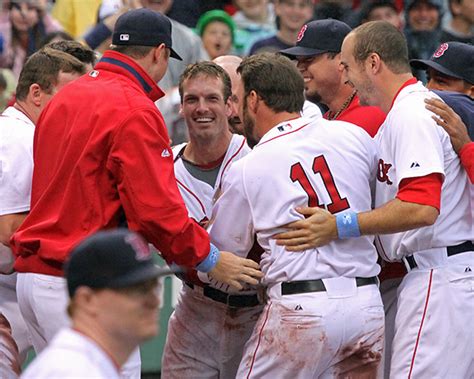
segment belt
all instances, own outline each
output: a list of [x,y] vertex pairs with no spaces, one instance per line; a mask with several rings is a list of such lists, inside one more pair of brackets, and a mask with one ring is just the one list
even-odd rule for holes
[[[281,291],[282,295],[287,295],[303,293],[314,292],[321,292],[326,290],[324,283],[322,279],[315,280],[309,280],[297,281],[283,282],[281,285]],[[370,277],[368,278],[355,278],[357,287],[369,285],[373,284],[377,284],[377,277]]]
[[[256,294],[252,295],[239,295],[229,294],[209,286],[204,286],[202,294],[206,297],[218,302],[228,305],[230,307],[242,308],[245,307],[253,307],[261,304]],[[194,284],[185,282],[186,285],[193,289],[194,289]]]
[[[448,246],[447,249],[447,255],[448,257],[456,255],[462,253],[470,251],[474,251],[474,244],[470,241],[468,241],[461,244],[453,246]],[[410,255],[403,258],[406,264],[410,269],[411,270],[418,267],[418,265],[413,255]]]

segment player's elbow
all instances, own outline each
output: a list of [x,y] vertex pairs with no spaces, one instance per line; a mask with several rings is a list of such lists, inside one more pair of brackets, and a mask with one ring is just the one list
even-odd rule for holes
[[420,226],[420,227],[429,226],[433,225],[436,221],[439,215],[439,212],[437,208],[430,206],[425,205],[427,206],[422,206],[419,210],[418,215],[418,219]]

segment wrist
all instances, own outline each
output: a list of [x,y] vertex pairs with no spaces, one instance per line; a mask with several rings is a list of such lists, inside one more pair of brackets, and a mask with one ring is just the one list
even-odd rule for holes
[[211,243],[210,246],[210,250],[208,256],[200,263],[196,266],[196,270],[202,272],[207,273],[209,272],[216,266],[220,256],[220,252],[218,248]]
[[361,235],[359,226],[358,222],[357,213],[352,211],[347,211],[336,215],[336,220],[337,232],[339,239],[345,239],[349,238],[358,237]]

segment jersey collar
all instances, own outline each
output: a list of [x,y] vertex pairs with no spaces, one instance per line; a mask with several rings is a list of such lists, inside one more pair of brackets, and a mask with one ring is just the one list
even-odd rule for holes
[[282,136],[295,132],[310,123],[310,120],[306,117],[302,116],[297,118],[285,121],[278,124],[271,129],[263,136],[259,142],[255,147],[255,148]]
[[404,83],[402,85],[398,90],[393,99],[389,111],[393,108],[393,106],[398,99],[399,97],[402,98],[403,96],[399,96],[403,90],[404,94],[405,93],[404,89],[409,86],[415,84],[417,84],[417,79],[413,77],[412,77]]
[[0,116],[4,116],[17,119],[24,122],[25,123],[32,126],[34,129],[35,125],[28,117],[28,116],[14,107],[10,105]]

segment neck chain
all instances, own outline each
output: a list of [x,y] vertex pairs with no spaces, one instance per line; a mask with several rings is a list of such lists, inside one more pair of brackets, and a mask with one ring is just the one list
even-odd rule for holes
[[358,91],[354,90],[353,91],[349,97],[346,100],[338,111],[332,115],[331,112],[329,112],[328,117],[329,120],[333,120],[337,119],[343,111],[347,108],[354,98],[356,94],[356,92]]

